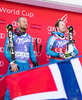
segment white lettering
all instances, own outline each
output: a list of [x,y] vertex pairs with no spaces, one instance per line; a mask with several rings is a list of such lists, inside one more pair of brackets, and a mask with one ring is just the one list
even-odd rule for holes
[[0,12],[11,14],[14,14],[19,15],[20,14],[20,10],[12,9],[10,9],[2,7],[1,9],[0,7]]
[[14,50],[15,49],[11,48],[11,54],[14,54]]
[[3,39],[5,38],[5,34],[4,33],[0,33],[0,38]]
[[15,51],[15,57],[23,57],[21,58],[25,57],[28,58],[29,57],[29,53],[23,52],[21,52]]
[[24,51],[28,51],[27,46],[28,45],[24,45]]
[[48,31],[55,31],[55,27],[49,26],[47,28]]
[[22,15],[24,16],[28,16],[31,17],[29,18],[34,17],[34,13],[29,13],[25,11],[27,10],[22,10]]
[[17,25],[16,21],[13,21],[12,24],[12,26],[17,26]]
[[[40,43],[41,43],[41,38],[37,38],[37,42]],[[36,38],[32,38],[32,42],[35,42]]]
[[9,31],[9,35],[10,47],[13,47],[13,42],[12,33],[13,32]]
[[17,38],[16,43],[20,44],[24,44],[26,42],[31,42],[31,40],[27,38]]
[[58,41],[56,45],[56,46],[61,47],[67,44],[67,41]]
[[5,13],[7,9],[7,8],[2,7],[1,9],[0,7],[0,12],[4,12]]

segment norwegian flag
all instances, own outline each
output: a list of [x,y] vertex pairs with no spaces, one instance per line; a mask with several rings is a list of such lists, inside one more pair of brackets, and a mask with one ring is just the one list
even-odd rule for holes
[[[78,58],[74,59],[70,60],[72,61],[68,61],[60,63],[56,64],[58,63],[48,65],[44,65],[43,67],[36,68],[26,71],[14,74],[7,76],[6,77],[7,82],[10,94],[12,100],[72,100],[74,99],[70,99],[74,95],[70,94],[73,92],[69,91],[69,89],[73,88],[72,91],[74,88],[75,93],[73,93],[77,99],[75,100],[82,100],[82,94],[81,96],[82,92],[82,67]],[[71,81],[72,81],[69,75],[70,74],[69,72],[70,70],[69,67],[72,68],[73,75],[72,75],[75,80],[76,83],[73,83],[73,84],[72,86],[70,80]],[[75,85],[76,88],[77,86],[77,94],[75,90],[73,85],[74,85]],[[67,68],[68,72],[65,72]],[[70,88],[71,85],[72,87]],[[63,69],[65,68],[65,70]]]

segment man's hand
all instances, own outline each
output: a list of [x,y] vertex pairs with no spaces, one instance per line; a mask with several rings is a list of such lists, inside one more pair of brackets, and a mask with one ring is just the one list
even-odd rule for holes
[[39,65],[37,62],[35,63],[33,63],[33,65],[34,67]]
[[65,54],[63,53],[59,53],[59,57],[64,58],[65,58]]
[[16,63],[12,63],[11,66],[10,70],[13,72],[15,72],[19,71],[19,68],[16,66],[18,66]]
[[75,57],[76,55],[76,53],[74,52],[72,52],[70,53],[72,57]]

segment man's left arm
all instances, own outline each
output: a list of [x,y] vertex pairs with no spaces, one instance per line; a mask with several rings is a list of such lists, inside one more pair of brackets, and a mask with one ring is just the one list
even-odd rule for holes
[[73,48],[74,48],[73,52],[71,52],[72,57],[74,57],[78,55],[78,51],[73,43]]
[[33,64],[33,66],[38,66],[38,64],[36,60],[36,58],[33,47],[32,41],[31,41],[29,53],[30,54],[30,58]]

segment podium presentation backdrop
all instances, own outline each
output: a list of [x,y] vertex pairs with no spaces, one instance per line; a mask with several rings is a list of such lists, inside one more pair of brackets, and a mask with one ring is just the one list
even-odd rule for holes
[[[71,26],[75,27],[74,28],[74,38],[76,47],[78,50],[80,56],[82,53],[82,35],[82,29],[81,31],[82,25],[81,27],[82,21],[82,14],[76,13],[65,11],[58,10],[54,9],[51,9],[39,7],[29,5],[13,3],[10,2],[0,1],[0,75],[5,74],[6,74],[9,63],[5,57],[3,52],[4,48],[5,38],[6,40],[7,34],[6,29],[6,25],[11,24],[13,25],[13,29],[15,29],[17,25],[16,26],[16,21],[18,17],[23,16],[27,18],[28,22],[28,24],[27,33],[31,35],[32,36],[34,49],[37,58],[37,52],[36,45],[35,41],[37,37],[38,43],[38,50],[39,48],[39,47],[42,43],[42,48],[41,55],[39,61],[39,63],[40,65],[45,64],[49,62],[49,58],[51,58],[47,55],[46,54],[46,47],[47,41],[50,35],[51,35],[51,31],[55,31],[54,25],[57,20],[59,19],[63,19],[65,21],[66,25],[66,27]],[[3,96],[6,90],[5,78],[0,78],[0,96]],[[30,60],[30,67],[32,67],[32,64]],[[64,34],[67,35],[67,33]]]

